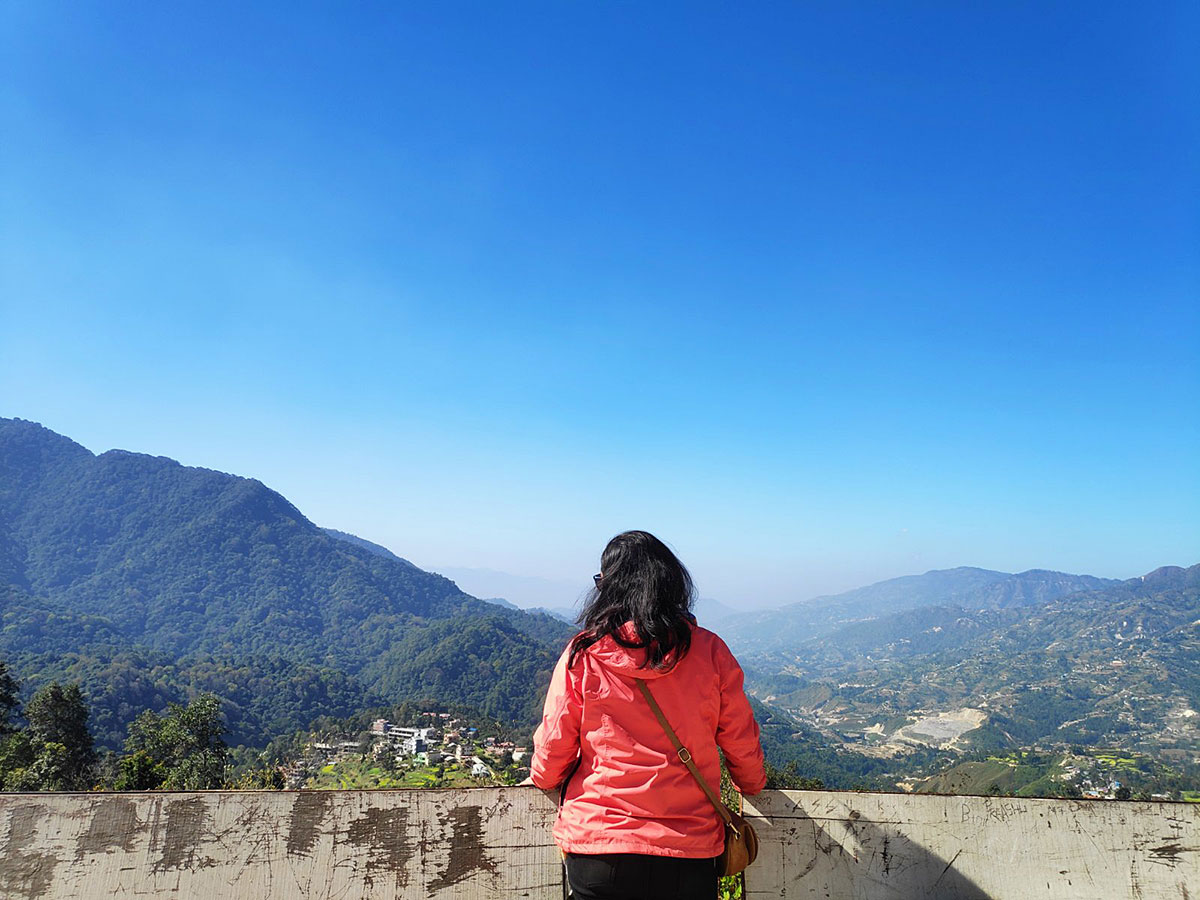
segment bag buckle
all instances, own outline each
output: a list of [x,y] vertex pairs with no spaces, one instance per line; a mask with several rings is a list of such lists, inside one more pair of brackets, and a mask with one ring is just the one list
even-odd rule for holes
[[682,762],[686,764],[692,761],[692,758],[689,752],[686,748],[681,747],[677,752],[678,756]]

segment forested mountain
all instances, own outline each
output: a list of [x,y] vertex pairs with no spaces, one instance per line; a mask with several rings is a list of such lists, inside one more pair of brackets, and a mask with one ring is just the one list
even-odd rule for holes
[[970,567],[961,567],[892,579],[832,596],[822,596],[773,610],[739,616],[722,624],[722,633],[735,651],[786,661],[800,642],[830,634],[849,624],[868,621],[926,607],[961,607],[969,609],[1003,609],[1036,605],[1080,591],[1093,590],[1120,583],[1114,580],[1042,570],[1011,574]]
[[116,450],[96,455],[71,440],[29,421],[0,418],[0,579],[9,587],[1,596],[0,655],[30,687],[59,673],[82,679],[91,696],[102,742],[142,707],[208,689],[223,697],[237,738],[257,743],[317,715],[346,715],[384,696],[390,701],[413,697],[475,702],[488,715],[529,721],[554,659],[572,629],[552,617],[505,609],[464,594],[455,584],[354,536],[328,533],[310,522],[291,503],[256,480],[181,465],[173,460]]
[[759,657],[754,680],[759,693],[833,734],[870,745],[956,742],[957,746],[990,747],[1112,745],[1166,757],[1200,751],[1200,567],[1185,569],[1170,566],[1137,578],[1071,594],[1032,606],[972,609],[961,606],[923,607],[844,626],[821,638],[795,643],[787,664],[773,669],[769,657]]

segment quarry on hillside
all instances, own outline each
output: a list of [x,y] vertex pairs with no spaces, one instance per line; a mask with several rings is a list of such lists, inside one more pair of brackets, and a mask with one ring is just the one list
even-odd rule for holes
[[907,745],[916,744],[941,748],[954,748],[961,736],[981,726],[987,720],[987,714],[981,710],[966,707],[925,716],[898,729],[889,736],[888,743],[895,745]]

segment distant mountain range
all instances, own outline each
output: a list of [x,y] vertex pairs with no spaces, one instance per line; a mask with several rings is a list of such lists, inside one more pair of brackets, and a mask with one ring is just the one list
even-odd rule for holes
[[975,569],[956,569],[895,580],[731,624],[725,632],[748,670],[753,691],[833,739],[870,751],[924,743],[957,748],[1092,745],[1119,746],[1169,759],[1176,753],[1190,760],[1200,749],[1200,568],[1165,567],[1125,582],[1037,571],[1011,575]]
[[591,587],[590,572],[585,572],[578,582],[510,573],[488,568],[452,567],[439,567],[440,573],[452,579],[465,590],[478,597],[502,599],[516,607],[528,610],[534,609],[551,610],[556,614],[573,621],[578,612],[579,602]]
[[0,595],[0,655],[31,688],[53,677],[79,678],[89,693],[100,738],[112,744],[140,709],[211,688],[223,697],[235,739],[256,743],[322,715],[345,715],[373,702],[425,697],[470,704],[505,720],[532,721],[555,657],[573,629],[553,617],[498,607],[463,593],[451,580],[421,570],[376,544],[316,527],[282,496],[252,479],[182,465],[170,459],[116,450],[96,455],[69,439],[29,421],[0,418],[0,579],[7,586]]
[[786,656],[801,642],[831,634],[845,626],[924,607],[955,606],[973,609],[999,609],[1034,605],[1079,591],[1092,590],[1119,583],[1110,579],[1040,570],[1011,574],[970,567],[961,567],[892,579],[831,596],[824,596],[766,611],[744,614],[727,624],[723,632],[733,648],[761,655],[776,653]]

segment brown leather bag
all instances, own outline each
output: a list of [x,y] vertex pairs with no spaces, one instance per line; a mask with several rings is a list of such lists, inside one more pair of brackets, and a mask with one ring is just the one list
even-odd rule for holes
[[637,684],[660,724],[670,739],[680,759],[698,783],[725,824],[724,849],[716,864],[720,875],[735,875],[754,862],[758,852],[758,839],[753,827],[742,815],[729,809],[713,791],[696,766],[689,751],[682,745],[653,696],[646,682],[641,679],[636,679]]

